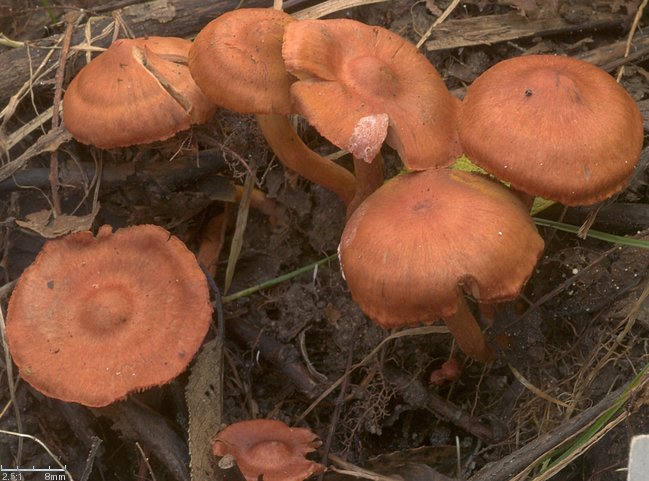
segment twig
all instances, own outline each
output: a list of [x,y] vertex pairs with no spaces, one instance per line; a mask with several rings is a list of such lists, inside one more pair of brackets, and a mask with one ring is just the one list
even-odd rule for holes
[[92,442],[91,446],[86,462],[84,469],[81,475],[80,481],[88,481],[93,469],[95,459],[102,442],[102,439],[96,436],[92,436]]
[[288,377],[298,390],[310,398],[314,397],[319,387],[319,383],[313,379],[307,369],[299,360],[299,353],[294,346],[282,344],[275,339],[261,331],[251,323],[242,318],[229,321],[226,324],[226,329],[249,346],[259,350],[263,358],[275,365],[286,377]]
[[427,410],[436,416],[444,419],[454,424],[479,439],[489,443],[493,441],[494,435],[490,428],[457,406],[438,395],[426,389],[420,381],[416,379],[406,379],[406,374],[398,368],[388,366],[384,366],[382,371],[385,378],[388,382],[395,386],[398,391],[405,392],[410,389],[414,390],[418,396],[411,396],[418,401],[409,401],[410,404],[417,408],[421,408]]
[[[59,108],[62,97],[62,93],[66,62],[70,47],[73,30],[80,16],[78,12],[73,12],[66,15],[66,28],[63,40],[62,50],[61,50],[58,68],[55,75],[55,91],[52,112],[52,129],[56,130],[60,125]],[[58,168],[58,148],[51,153],[50,160],[50,173],[49,177],[51,189],[52,202],[55,217],[61,214],[61,203],[59,193]]]
[[419,49],[426,41],[430,36],[434,28],[438,25],[445,21],[448,17],[460,3],[460,0],[453,0],[443,13],[437,18],[416,44],[416,48]]
[[246,481],[243,475],[237,465],[234,457],[230,454],[227,454],[218,461],[218,468],[220,469],[223,481]]
[[[340,416],[345,397],[349,383],[349,375],[346,375],[340,388],[340,392],[335,404],[334,410],[331,417],[329,431],[325,443],[323,447],[322,464],[327,465],[333,439]],[[351,333],[350,339],[352,340],[351,344],[348,348],[348,355],[346,363],[345,373],[348,374],[351,368],[353,357],[354,348],[353,344],[356,338],[355,329]],[[323,472],[318,475],[318,481],[323,481],[325,473]]]
[[150,464],[147,456],[139,443],[136,440],[135,445],[143,460],[146,466],[151,477],[152,481],[157,481],[156,477]]
[[298,423],[303,420],[314,408],[343,382],[345,378],[357,369],[368,363],[382,348],[386,343],[398,338],[410,336],[429,334],[448,334],[449,332],[447,328],[443,326],[426,326],[406,329],[391,334],[380,342],[363,360],[353,366],[349,371],[344,374],[328,388],[314,401],[307,408],[294,422]]
[[[16,400],[16,396],[14,380],[13,365],[6,337],[6,327],[4,315],[0,307],[0,336],[5,356],[6,369],[10,398],[15,414],[16,427],[20,434],[23,430],[22,419],[20,412],[20,408]],[[23,445],[23,434],[18,435],[18,447],[16,457],[16,461],[17,465],[21,465]]]
[[[649,2],[649,0],[643,0],[638,9],[635,15],[627,38],[625,50],[623,58],[625,58],[629,56],[632,44],[633,37],[641,19],[645,8]],[[621,65],[619,69],[618,73],[616,77],[617,82],[620,82],[625,70],[625,66]]]
[[333,471],[345,475],[355,477],[355,478],[366,479],[373,481],[399,481],[404,478],[398,477],[386,476],[357,466],[350,463],[335,455],[331,454],[328,456],[333,463],[343,469],[335,468],[329,468]]

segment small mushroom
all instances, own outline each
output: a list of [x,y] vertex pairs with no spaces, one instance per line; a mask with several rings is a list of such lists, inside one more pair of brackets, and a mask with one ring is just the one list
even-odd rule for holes
[[260,479],[267,481],[302,481],[314,474],[325,470],[324,466],[313,461],[306,459],[305,455],[315,450],[321,443],[317,436],[309,430],[304,428],[291,428],[282,422],[275,420],[260,419],[242,421],[229,425],[219,433],[213,446],[214,455],[219,456],[232,455],[235,459],[239,468],[247,481],[256,481]]
[[215,19],[199,32],[190,51],[189,60],[190,71],[196,82],[209,98],[220,106],[239,113],[255,113],[262,132],[271,148],[283,164],[305,178],[334,192],[347,204],[353,196],[356,188],[354,176],[341,166],[316,154],[303,143],[289,122],[287,115],[294,112],[289,95],[289,86],[295,79],[286,71],[281,55],[281,46],[284,28],[295,20],[291,16],[279,10],[259,8],[242,8],[224,14]]
[[185,369],[199,348],[210,325],[212,309],[206,280],[194,256],[180,240],[162,228],[154,225],[141,225],[112,231],[111,226],[103,226],[95,237],[89,232],[81,232],[46,242],[36,259],[21,275],[9,302],[6,331],[9,350],[20,371],[21,377],[39,391],[53,398],[99,408],[125,397],[128,393],[167,383]]
[[605,71],[587,62],[567,57],[547,55],[531,55],[502,61],[485,72],[470,86],[463,102],[458,123],[461,142],[471,160],[499,178],[512,184],[514,188],[534,196],[540,196],[572,206],[592,204],[609,197],[625,187],[638,161],[644,140],[642,117],[636,104],[626,91]]
[[216,107],[199,89],[191,78],[187,65],[187,56],[192,42],[179,38],[167,37],[147,37],[143,38],[117,40],[107,50],[96,57],[78,73],[67,88],[63,102],[64,123],[67,129],[79,142],[107,149],[164,140],[196,123],[204,123],[212,116]]
[[545,246],[523,204],[502,185],[478,174],[443,169],[430,170],[399,176],[389,181],[365,200],[349,219],[343,232],[339,248],[341,267],[353,299],[370,318],[385,329],[443,320],[465,354],[477,360],[488,361],[494,357],[465,299],[465,292],[481,303],[495,303],[516,298],[531,273]]

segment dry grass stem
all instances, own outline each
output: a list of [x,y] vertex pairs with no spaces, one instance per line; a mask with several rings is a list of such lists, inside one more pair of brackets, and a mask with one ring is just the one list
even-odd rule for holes
[[[649,0],[643,0],[636,12],[635,16],[628,34],[624,53],[623,58],[627,58],[629,56],[632,46],[633,38],[636,31],[638,27],[643,14],[645,8],[649,2]],[[624,74],[625,66],[621,65],[619,69],[617,74],[616,79],[619,84]]]
[[366,479],[374,481],[401,481],[402,478],[397,478],[389,476],[385,476],[357,466],[344,460],[337,456],[330,454],[329,459],[334,465],[341,467],[330,467],[329,470],[340,474],[349,476],[360,479]]
[[426,326],[406,329],[391,334],[380,342],[368,355],[355,365],[347,372],[328,387],[311,405],[296,418],[296,423],[302,421],[314,408],[343,382],[345,378],[357,369],[365,365],[389,342],[402,337],[415,336],[430,334],[449,334],[448,329],[444,326]]
[[350,8],[377,3],[381,3],[388,0],[328,0],[313,6],[294,13],[292,16],[299,20],[310,19],[316,19],[343,10]]
[[547,401],[566,408],[570,408],[570,404],[566,403],[555,398],[545,392],[537,387],[529,381],[515,368],[512,365],[508,364],[508,366],[516,379],[527,389],[533,393],[537,396]]
[[460,0],[453,0],[446,9],[433,23],[416,44],[416,47],[419,48],[423,45],[430,36],[434,28],[445,21],[460,3]]
[[26,434],[4,430],[0,430],[0,434],[17,437],[21,439],[29,439],[35,442],[41,446],[45,450],[55,463],[58,466],[63,469],[66,475],[66,481],[74,481],[74,480],[71,474],[67,469],[65,465],[61,463],[59,459],[54,454],[46,444],[36,437]]

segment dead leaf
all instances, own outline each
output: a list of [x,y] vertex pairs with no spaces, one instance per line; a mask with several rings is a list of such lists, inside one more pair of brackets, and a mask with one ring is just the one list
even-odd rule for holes
[[16,224],[24,228],[35,232],[47,239],[52,239],[76,232],[85,231],[90,229],[99,210],[99,203],[97,202],[93,207],[93,211],[89,214],[81,216],[68,215],[64,214],[54,217],[51,210],[43,210],[26,215],[25,220],[16,220]]
[[11,161],[0,167],[0,181],[4,181],[25,165],[29,159],[45,152],[53,152],[62,144],[69,141],[72,138],[70,133],[62,127],[51,130],[40,137],[16,159]]

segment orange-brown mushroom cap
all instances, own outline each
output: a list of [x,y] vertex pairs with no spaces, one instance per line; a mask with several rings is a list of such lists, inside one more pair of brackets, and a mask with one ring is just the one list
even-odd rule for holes
[[22,377],[36,389],[51,397],[95,407],[104,406],[124,397],[130,392],[167,383],[185,369],[202,343],[210,324],[212,311],[206,280],[194,256],[180,240],[159,226],[143,225],[117,230],[114,234],[109,226],[102,227],[95,238],[90,232],[80,232],[46,243],[34,262],[20,277],[9,303],[6,330],[9,349]]
[[81,70],[68,86],[63,101],[64,121],[66,127],[79,142],[105,148],[113,148],[164,140],[196,123],[206,122],[214,112],[216,107],[200,90],[191,77],[187,65],[187,58],[191,42],[180,38],[156,37],[118,40]]
[[286,72],[281,54],[281,44],[285,26],[294,20],[290,15],[278,10],[259,8],[244,8],[225,13],[212,21],[200,31],[193,43],[189,56],[189,65],[191,73],[196,82],[209,98],[219,105],[235,112],[269,114],[267,113],[286,114],[293,112],[289,96],[289,86],[294,79]]
[[319,132],[336,145],[353,153],[356,157],[371,161],[385,139],[389,145],[396,149],[407,167],[416,170],[450,165],[459,153],[456,128],[457,104],[434,67],[415,47],[399,36],[385,29],[346,19],[306,20],[286,25],[282,52],[287,69],[299,79],[290,88],[297,109]]
[[344,275],[353,298],[369,317],[384,328],[429,323],[456,315],[462,289],[481,302],[492,303],[515,298],[530,275],[543,249],[544,244],[523,204],[503,186],[478,174],[444,169],[436,169],[399,176],[389,181],[365,200],[349,219],[341,238],[339,254]]
[[259,419],[238,422],[230,425],[220,432],[213,446],[213,453],[217,456],[232,455],[247,481],[256,481],[263,475],[263,481],[301,481],[318,472],[324,471],[325,467],[313,461],[306,459],[305,455],[315,450],[321,443],[318,437],[308,429],[302,428],[291,428],[282,422],[275,420]]
[[502,61],[483,73],[469,88],[459,115],[459,133],[462,144],[471,160],[516,188],[529,194],[542,196],[569,205],[591,204],[609,197],[625,186],[639,158],[643,142],[642,117],[636,104],[626,91],[605,71],[589,63],[567,57],[544,55],[532,55]]

